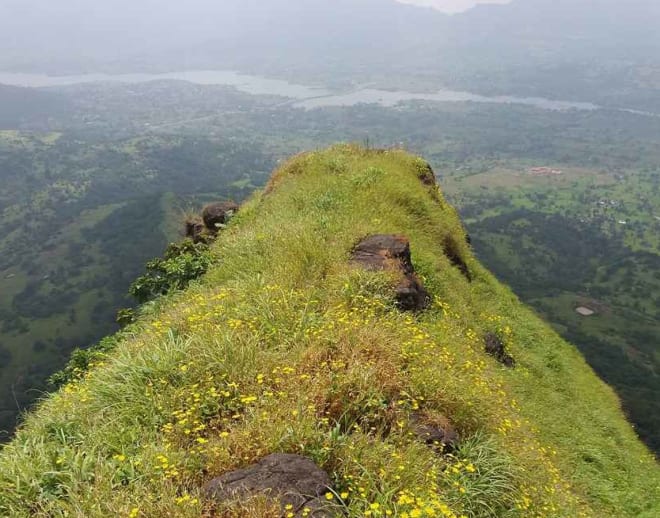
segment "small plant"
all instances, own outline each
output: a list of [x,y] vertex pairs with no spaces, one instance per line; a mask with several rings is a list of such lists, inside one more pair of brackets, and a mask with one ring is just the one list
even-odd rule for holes
[[107,353],[115,348],[121,339],[120,334],[116,334],[102,339],[96,344],[86,349],[75,349],[71,355],[70,359],[66,366],[61,370],[53,374],[48,380],[50,384],[56,387],[60,387],[83,376],[93,364],[101,361]]
[[489,518],[501,516],[513,509],[519,496],[520,478],[514,461],[506,454],[498,450],[493,440],[480,433],[462,442],[452,461],[447,464],[445,479],[453,483],[446,490],[449,501],[458,509],[462,509],[466,516],[473,518]]
[[147,273],[135,280],[129,289],[129,294],[136,298],[139,303],[143,303],[154,298],[172,291],[184,289],[191,281],[196,279],[205,273],[212,262],[212,258],[208,245],[187,240],[180,243],[169,245],[163,259],[154,259],[146,264]]
[[123,328],[130,324],[134,322],[136,317],[135,312],[132,308],[122,308],[117,311],[116,317],[116,321],[119,326]]
[[367,187],[378,184],[386,174],[384,170],[375,166],[371,166],[366,169],[360,173],[355,175],[353,179],[351,180],[354,185],[358,187]]

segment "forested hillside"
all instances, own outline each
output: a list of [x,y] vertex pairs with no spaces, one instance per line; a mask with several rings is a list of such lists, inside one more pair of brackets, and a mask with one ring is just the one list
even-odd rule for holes
[[24,409],[47,387],[45,381],[68,357],[72,348],[88,346],[116,328],[114,315],[119,308],[135,304],[127,295],[128,286],[142,271],[147,260],[161,253],[167,242],[180,239],[185,212],[209,199],[229,197],[241,199],[256,185],[262,184],[273,161],[255,149],[238,143],[171,137],[136,138],[117,142],[82,141],[60,133],[33,134],[7,131],[0,133],[0,180],[3,185],[0,195],[0,354],[3,360],[0,370],[0,430],[12,430],[17,411]]

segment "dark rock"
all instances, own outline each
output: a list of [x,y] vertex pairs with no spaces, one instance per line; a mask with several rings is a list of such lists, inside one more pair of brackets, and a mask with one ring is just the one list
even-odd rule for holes
[[205,227],[202,221],[196,219],[192,219],[185,222],[185,236],[191,239],[195,243],[206,242]]
[[379,234],[370,236],[361,241],[354,249],[352,253],[352,261],[358,263],[365,268],[375,270],[383,270],[394,266],[400,269],[406,273],[412,273],[414,270],[411,259],[410,247],[408,238],[402,235]]
[[399,308],[404,311],[417,311],[422,310],[428,307],[430,303],[430,296],[417,276],[413,274],[408,274],[395,286],[396,294],[396,301]]
[[207,483],[204,487],[204,494],[207,499],[219,502],[229,502],[248,499],[261,494],[278,501],[284,511],[287,506],[291,506],[287,512],[293,512],[295,517],[302,517],[305,508],[309,509],[305,516],[312,517],[331,517],[335,515],[331,510],[333,506],[323,497],[329,489],[331,482],[329,476],[309,459],[298,455],[277,453],[269,455],[251,466],[225,474]]
[[401,235],[390,235],[383,234],[370,236],[361,241],[353,250],[351,257],[352,262],[370,270],[390,270],[399,271],[403,276],[395,288],[397,305],[403,310],[416,311],[425,309],[429,304],[431,299],[428,293],[415,273],[411,258],[409,239]]
[[449,420],[443,417],[430,420],[420,412],[414,412],[410,417],[412,432],[422,441],[439,452],[450,452],[454,451],[458,443],[459,437]]
[[203,221],[207,229],[212,232],[217,232],[221,226],[226,224],[229,220],[229,218],[239,210],[239,205],[232,201],[227,201],[210,204],[204,207],[202,214]]
[[485,350],[486,352],[497,359],[501,363],[507,367],[511,368],[515,366],[515,359],[506,352],[503,341],[494,333],[489,332],[484,336]]
[[418,176],[424,185],[431,187],[435,187],[437,185],[436,180],[436,176],[430,164],[427,163],[423,166],[419,167]]
[[457,243],[451,236],[446,236],[443,243],[443,249],[444,253],[454,267],[455,266],[470,283],[472,280],[472,276],[466,263],[462,256],[461,252]]

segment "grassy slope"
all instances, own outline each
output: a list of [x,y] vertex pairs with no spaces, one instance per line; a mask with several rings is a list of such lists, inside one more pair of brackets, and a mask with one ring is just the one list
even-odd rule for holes
[[[214,247],[219,262],[200,283],[147,309],[116,351],[82,379],[49,398],[30,416],[12,443],[0,455],[0,514],[12,516],[200,516],[197,489],[210,477],[253,461],[272,451],[298,452],[311,457],[332,474],[337,495],[351,516],[489,516],[658,516],[658,466],[625,422],[613,392],[597,379],[574,348],[564,342],[473,259],[467,258],[476,279],[470,285],[442,254],[442,240],[449,233],[469,256],[460,222],[451,206],[435,200],[415,177],[421,161],[399,151],[379,152],[343,146],[295,158],[278,171],[271,194],[255,194]],[[411,240],[414,263],[436,299],[432,309],[416,318],[393,309],[387,275],[357,271],[346,263],[350,249],[361,236],[384,232],[405,233]],[[420,407],[431,417],[448,416],[460,431],[463,445],[454,457],[438,457],[409,434],[409,414]],[[500,330],[519,366],[507,371],[482,352],[481,335],[488,330]],[[233,516],[270,516],[266,505],[248,503]]]

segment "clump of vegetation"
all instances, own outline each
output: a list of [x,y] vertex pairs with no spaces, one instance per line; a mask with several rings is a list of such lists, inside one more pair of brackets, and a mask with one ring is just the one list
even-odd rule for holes
[[[442,238],[450,233],[459,243],[466,237],[453,209],[436,201],[418,177],[414,158],[401,151],[376,152],[345,145],[301,157],[283,166],[269,196],[254,196],[207,251],[212,258],[222,257],[222,267],[213,260],[205,277],[182,292],[159,300],[130,327],[112,352],[41,404],[0,454],[0,514],[15,517],[192,516],[209,515],[262,517],[278,515],[269,502],[240,502],[237,508],[219,509],[204,500],[201,488],[212,478],[251,464],[276,451],[307,456],[332,477],[332,490],[323,495],[351,517],[539,518],[592,517],[655,517],[658,513],[658,467],[625,420],[613,391],[600,382],[575,349],[564,342],[464,251],[475,276],[471,284],[446,263]],[[378,233],[401,233],[410,239],[413,263],[433,297],[429,309],[416,315],[397,310],[393,295],[394,281],[383,272],[362,270],[349,264],[350,252],[361,237]],[[414,434],[414,415],[422,413],[450,418],[460,440],[451,453],[429,447]],[[483,351],[483,333],[500,328],[506,331],[506,345],[516,357],[517,369],[506,369]],[[356,190],[353,177],[373,168],[380,170],[379,180]]]
[[205,273],[213,261],[207,243],[194,243],[188,239],[183,242],[169,245],[162,259],[156,259],[148,262],[146,266],[147,273],[134,281],[129,288],[129,294],[136,298],[139,303],[143,303],[158,296],[167,294],[174,290],[180,290],[186,288],[191,281],[196,279]]
[[[147,273],[134,281],[129,290],[129,294],[133,296],[142,304],[156,297],[168,294],[173,291],[185,289],[191,281],[199,278],[205,273],[212,262],[212,256],[206,243],[194,243],[188,239],[180,243],[173,243],[168,246],[163,258],[150,261],[146,265]],[[65,368],[50,376],[49,383],[55,387],[59,387],[83,376],[90,367],[102,361],[106,354],[115,348],[122,334],[118,333],[116,335],[104,338],[99,342],[86,349],[75,349]],[[120,309],[117,314],[117,321],[123,328],[136,320],[135,310],[131,309]]]
[[135,310],[131,308],[122,308],[117,311],[116,317],[116,321],[119,326],[123,328],[129,325],[135,321],[136,317]]
[[53,374],[48,380],[50,384],[57,388],[73,381],[82,378],[87,373],[90,368],[101,364],[104,360],[108,352],[114,350],[121,339],[121,335],[118,332],[116,335],[105,337],[97,343],[86,349],[77,349],[73,351],[67,365],[61,370]]

